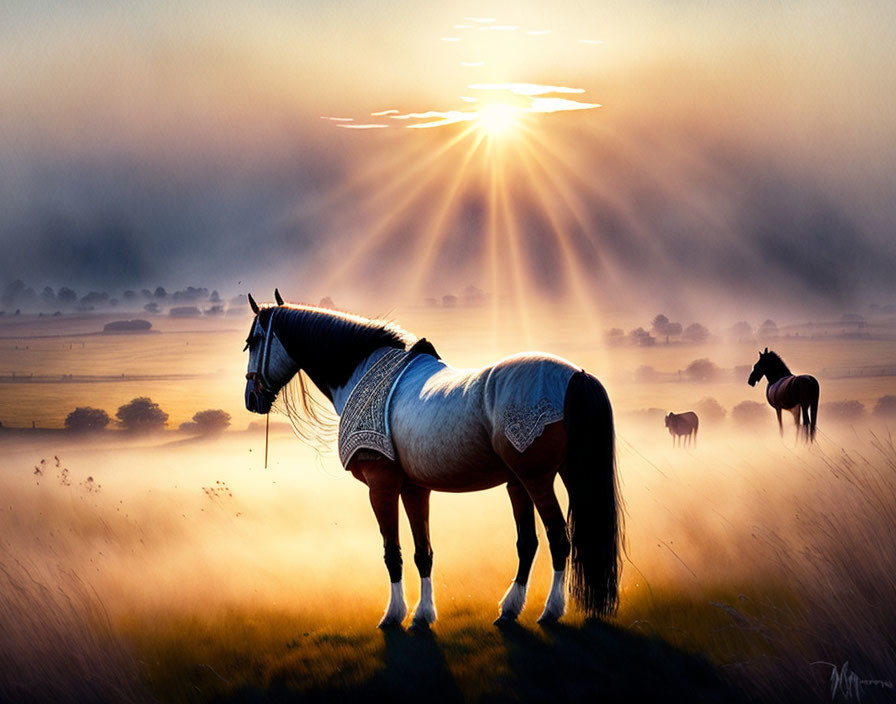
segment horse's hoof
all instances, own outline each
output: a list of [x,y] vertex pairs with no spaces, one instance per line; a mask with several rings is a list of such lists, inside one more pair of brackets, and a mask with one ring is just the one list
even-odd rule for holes
[[517,623],[517,616],[512,614],[501,614],[492,624],[498,627]]
[[560,616],[558,615],[544,613],[538,618],[537,623],[540,625],[552,625],[558,623]]
[[382,630],[387,630],[391,631],[396,630],[401,630],[402,626],[400,621],[388,619],[382,619],[378,625],[378,628]]

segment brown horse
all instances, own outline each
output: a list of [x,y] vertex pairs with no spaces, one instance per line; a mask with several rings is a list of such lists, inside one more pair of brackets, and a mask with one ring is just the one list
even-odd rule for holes
[[[768,381],[766,395],[768,402],[776,411],[780,432],[783,437],[782,410],[790,410],[794,417],[798,439],[802,435],[807,442],[815,439],[819,393],[819,382],[811,375],[793,375],[781,358],[774,351],[770,351],[766,347],[764,352],[759,353],[759,357],[747,382],[753,387],[764,375]],[[802,414],[802,426],[800,420]]]
[[676,439],[680,447],[683,441],[685,445],[690,444],[692,438],[695,447],[699,424],[698,415],[692,411],[688,411],[680,414],[676,414],[671,412],[665,417],[665,426],[668,428],[673,440],[673,448],[676,444]]

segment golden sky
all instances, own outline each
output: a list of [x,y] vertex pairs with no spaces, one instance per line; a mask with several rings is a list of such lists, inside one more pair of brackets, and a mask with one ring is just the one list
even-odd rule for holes
[[[891,39],[895,10],[884,2],[632,3],[625,4],[464,2],[428,6],[407,2],[302,3],[270,0],[257,3],[5,3],[0,11],[0,235],[18,255],[0,278],[26,274],[33,286],[67,282],[84,285],[202,284],[214,273],[228,280],[208,283],[225,289],[295,271],[308,282],[324,273],[308,296],[340,285],[340,278],[369,279],[371,272],[344,264],[346,248],[379,262],[410,255],[423,262],[395,295],[424,296],[471,283],[509,295],[535,281],[539,288],[584,296],[596,286],[633,281],[654,296],[668,295],[656,285],[658,269],[740,294],[769,288],[752,284],[769,267],[781,276],[775,296],[845,300],[879,294],[894,218],[892,178],[896,61]],[[76,267],[65,271],[53,263],[61,248]],[[809,249],[810,262],[791,264],[795,254]],[[101,256],[112,248],[117,268]]]

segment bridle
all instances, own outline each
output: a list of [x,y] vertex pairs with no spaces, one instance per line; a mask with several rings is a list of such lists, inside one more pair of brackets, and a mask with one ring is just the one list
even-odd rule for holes
[[[261,392],[269,392],[270,386],[268,374],[270,361],[270,350],[272,342],[272,325],[275,311],[272,310],[265,332],[258,364],[255,371],[249,371],[246,375],[246,379],[254,382],[256,389]],[[247,341],[247,349],[250,343]]]

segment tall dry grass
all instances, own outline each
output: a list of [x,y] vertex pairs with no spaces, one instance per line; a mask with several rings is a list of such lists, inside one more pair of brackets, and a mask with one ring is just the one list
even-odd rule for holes
[[[212,443],[75,445],[57,448],[63,464],[33,475],[46,450],[36,445],[8,448],[0,476],[0,695],[13,701],[139,701],[148,695],[167,701],[207,701],[272,696],[390,695],[399,692],[414,666],[429,667],[449,702],[493,697],[526,698],[527,687],[544,695],[560,685],[570,692],[595,693],[612,673],[620,700],[629,692],[664,691],[677,677],[707,683],[702,692],[720,693],[696,660],[658,644],[657,638],[712,661],[732,688],[760,701],[831,701],[831,674],[837,667],[838,701],[848,689],[866,701],[890,698],[896,674],[896,550],[896,448],[890,434],[864,429],[822,432],[817,446],[798,446],[763,427],[754,432],[707,431],[696,449],[672,450],[662,429],[620,424],[619,463],[627,512],[628,551],[617,629],[596,629],[569,613],[567,630],[544,632],[535,625],[551,574],[545,549],[537,558],[529,604],[516,633],[499,635],[490,624],[515,567],[514,530],[505,492],[434,496],[432,523],[436,561],[434,576],[440,617],[430,641],[383,639],[374,626],[388,594],[379,538],[364,488],[332,464],[321,469],[294,438],[274,438],[270,469],[262,469],[259,438],[231,435]],[[406,560],[408,600],[412,605],[417,591],[413,566]],[[545,657],[553,669],[552,680],[534,674]],[[88,491],[87,475],[103,488]]]
[[735,460],[715,457],[724,480],[703,475],[704,491],[699,501],[672,500],[667,507],[673,511],[659,545],[663,558],[645,559],[643,535],[632,551],[648,575],[629,569],[629,600],[624,600],[619,620],[640,631],[655,633],[683,647],[705,653],[720,666],[730,682],[760,701],[827,701],[861,697],[863,701],[889,701],[896,685],[896,450],[892,436],[864,429],[837,438],[825,435],[817,446],[805,447],[757,441],[754,453]]
[[142,702],[151,699],[139,681],[137,661],[122,636],[117,633],[99,595],[75,571],[61,565],[27,563],[10,553],[8,546],[0,546],[0,697],[17,702]]

